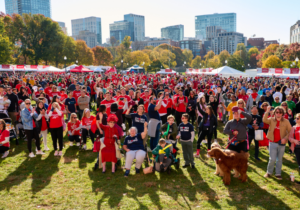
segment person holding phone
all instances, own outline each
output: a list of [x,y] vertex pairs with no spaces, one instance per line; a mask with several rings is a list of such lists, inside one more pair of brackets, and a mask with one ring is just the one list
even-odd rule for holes
[[269,154],[270,156],[266,174],[264,176],[265,178],[269,178],[272,176],[274,169],[275,161],[276,163],[276,167],[275,176],[278,180],[282,180],[281,173],[282,163],[282,159],[284,154],[285,148],[285,144],[287,143],[291,129],[291,126],[289,121],[283,117],[285,113],[285,111],[283,107],[279,106],[274,109],[274,113],[275,113],[274,117],[272,117],[268,118],[270,112],[272,107],[268,106],[265,114],[263,118],[263,122],[269,125],[269,129],[267,135],[268,140],[269,138]]

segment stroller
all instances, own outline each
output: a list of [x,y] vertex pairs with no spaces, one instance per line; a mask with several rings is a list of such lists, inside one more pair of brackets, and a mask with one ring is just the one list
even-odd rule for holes
[[9,130],[10,136],[9,135],[10,139],[15,138],[16,140],[16,145],[18,145],[19,144],[17,135],[15,127],[13,126],[11,118],[9,118],[8,114],[2,111],[0,111],[0,119],[3,119],[5,121],[6,125],[6,129]]

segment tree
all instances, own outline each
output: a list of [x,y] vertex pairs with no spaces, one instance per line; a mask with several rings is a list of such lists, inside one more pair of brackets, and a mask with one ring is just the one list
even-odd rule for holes
[[0,63],[5,64],[3,63],[8,63],[12,62],[13,58],[12,59],[13,49],[13,44],[9,39],[9,38],[6,34],[4,27],[4,25],[3,18],[0,18]]
[[234,54],[232,55],[228,58],[228,66],[238,70],[243,71],[245,70],[244,61],[242,60],[240,56]]
[[283,54],[286,48],[287,50],[288,46],[284,44],[281,44],[276,50],[275,54],[279,59],[284,60],[286,59],[284,57]]
[[247,65],[249,61],[248,58],[248,54],[245,46],[244,43],[238,43],[236,50],[234,54],[240,56],[244,63],[244,66],[248,66]]
[[257,56],[258,56],[260,52],[259,52],[258,48],[254,47],[253,47],[249,49],[248,53],[249,59],[249,63],[252,68],[256,68],[257,66]]
[[209,59],[208,63],[208,67],[214,68],[215,69],[221,66],[220,64],[220,60],[218,55],[215,55],[213,58]]
[[154,46],[150,45],[148,46],[147,46],[143,49],[153,50],[154,48]]
[[182,66],[184,62],[184,58],[185,60],[182,49],[181,48],[172,46],[172,53],[174,53],[176,57],[175,56],[175,60],[177,64],[177,66]]
[[201,64],[200,66],[202,59],[201,61],[201,56],[197,56],[192,60],[191,65],[191,67],[194,68],[198,69],[201,68]]
[[73,64],[76,60],[78,56],[77,57],[76,46],[77,48],[75,40],[72,37],[66,36],[64,46],[63,55],[67,57],[67,59],[66,64],[69,65]]
[[205,67],[209,67],[208,66],[209,59],[212,59],[215,55],[215,54],[212,50],[208,52],[207,53],[204,57],[205,59]]
[[263,62],[262,68],[282,68],[283,66],[282,62],[276,55],[272,55],[270,56],[264,61]]
[[248,52],[249,56],[255,54],[257,56],[259,53],[259,51],[257,47],[253,47],[251,48],[250,48]]
[[76,40],[76,58],[81,65],[92,65],[94,62],[94,54],[92,50],[87,46],[85,41],[81,40]]
[[152,61],[150,67],[149,66],[148,71],[155,71],[161,69],[162,63],[158,60],[156,59]]
[[175,56],[176,58],[175,54],[170,51],[171,50],[166,50],[160,49],[159,51],[158,60],[161,62],[163,67],[166,68],[171,68],[176,66]]
[[130,36],[125,36],[121,44],[124,44],[122,45],[126,48],[125,49],[129,51],[130,49],[130,47],[132,42],[131,40],[130,42],[131,38]]
[[143,67],[149,66],[150,62],[149,56],[145,53],[141,51],[135,51],[130,53],[130,57],[131,63],[136,64],[140,66],[145,66]]
[[225,66],[226,65],[225,61],[228,60],[228,59],[230,56],[229,52],[227,50],[223,50],[219,55],[219,59],[220,63],[221,66]]
[[184,49],[183,52],[184,58],[186,63],[186,67],[190,67],[191,66],[192,58],[193,60],[193,55],[192,51],[188,49]]
[[298,57],[300,60],[300,44],[298,43],[294,43],[290,44],[288,48],[285,49],[283,54],[282,54],[284,59],[288,61],[296,61],[294,60]]
[[54,36],[52,37],[53,41],[51,45],[48,50],[48,53],[44,53],[50,56],[47,56],[49,57],[43,56],[45,61],[46,61],[46,65],[48,65],[48,61],[52,61],[55,62],[55,66],[58,67],[58,64],[64,62],[64,50],[66,39],[66,35],[61,31]]
[[276,51],[279,46],[278,44],[270,44],[264,51],[264,53],[262,57],[262,62],[264,62],[269,56],[274,55]]
[[108,66],[111,62],[113,58],[111,52],[107,50],[108,49],[103,47],[97,46],[93,48],[92,49],[92,50],[94,54],[95,59],[93,65],[97,66],[100,65],[104,65]]

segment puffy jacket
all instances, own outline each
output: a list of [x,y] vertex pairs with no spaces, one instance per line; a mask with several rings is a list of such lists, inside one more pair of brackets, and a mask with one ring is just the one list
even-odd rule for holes
[[21,114],[21,119],[23,124],[23,128],[26,130],[33,130],[33,124],[32,120],[36,119],[38,116],[37,112],[36,114],[35,112],[32,116],[31,113],[27,108],[23,108],[25,109],[22,109]]

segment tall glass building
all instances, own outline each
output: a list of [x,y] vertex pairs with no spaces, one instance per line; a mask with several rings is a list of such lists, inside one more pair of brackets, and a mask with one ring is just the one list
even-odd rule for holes
[[176,25],[174,26],[169,26],[161,29],[161,36],[162,38],[166,38],[170,39],[174,41],[178,41],[183,40],[184,36],[184,26],[182,25]]
[[19,14],[21,15],[25,13],[30,14],[28,13],[35,14],[41,14],[47,17],[51,18],[51,0],[5,0],[5,4],[6,14],[12,15],[13,14]]
[[226,13],[220,14],[216,13],[214,14],[208,15],[204,15],[196,16],[195,19],[195,37],[198,39],[206,40],[206,27],[211,26],[218,26],[227,31],[228,32],[236,32],[236,13]]
[[79,35],[80,33],[80,31],[87,31],[96,34],[97,38],[97,42],[96,45],[102,44],[102,37],[101,22],[101,18],[97,17],[86,17],[88,18],[84,18],[71,20],[72,28],[72,36],[75,37]]
[[134,36],[132,37],[131,38],[132,41],[144,41],[145,37],[145,20],[144,16],[132,14],[127,14],[125,15],[124,16],[124,20],[130,22],[132,22],[134,25]]
[[121,43],[125,36],[130,36],[132,41],[134,38],[134,24],[133,22],[129,22],[125,20],[123,21],[115,21],[114,23],[110,24],[109,23],[110,33],[110,37],[114,37]]

